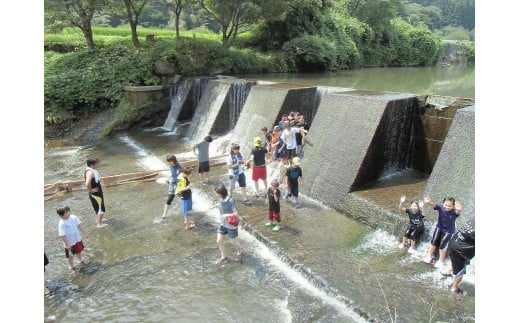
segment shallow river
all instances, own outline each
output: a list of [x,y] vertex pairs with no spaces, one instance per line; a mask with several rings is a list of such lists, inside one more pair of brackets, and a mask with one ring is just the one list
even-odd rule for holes
[[[47,321],[71,322],[363,322],[372,319],[379,321],[427,322],[432,321],[474,322],[474,291],[471,274],[467,280],[468,296],[456,298],[445,289],[449,280],[421,262],[420,255],[412,255],[396,250],[400,238],[388,233],[373,230],[314,201],[302,198],[304,207],[296,211],[287,203],[282,205],[283,230],[275,234],[264,227],[267,215],[263,201],[255,199],[251,208],[239,203],[239,212],[248,228],[241,227],[239,236],[247,255],[241,264],[229,262],[220,268],[213,263],[219,254],[215,243],[217,227],[216,209],[209,208],[217,199],[209,186],[200,185],[194,173],[194,210],[192,215],[198,226],[192,230],[184,229],[177,199],[173,203],[173,211],[163,225],[155,222],[161,214],[167,193],[167,185],[158,181],[127,184],[105,188],[108,227],[100,229],[95,228],[93,211],[85,191],[76,191],[46,200],[44,204],[44,233],[45,249],[51,261],[45,274],[46,284],[57,293],[54,300],[45,300],[44,315]],[[101,158],[100,171],[103,176],[166,168],[165,156],[173,151],[181,161],[194,159],[189,143],[168,133],[143,131],[119,136],[94,146],[53,145],[45,148],[45,183],[82,179],[86,158],[93,156]],[[58,217],[55,210],[60,203],[66,203],[85,225],[88,233],[83,254],[90,262],[75,273],[69,271],[57,233]],[[225,168],[216,165],[212,171],[212,183],[225,181]],[[212,156],[223,154],[216,149],[225,136],[213,142]],[[253,193],[253,184],[248,173],[248,192]],[[280,170],[271,165],[268,172],[271,176]],[[419,251],[425,253],[427,245],[422,244]],[[230,254],[233,249],[227,244]]]

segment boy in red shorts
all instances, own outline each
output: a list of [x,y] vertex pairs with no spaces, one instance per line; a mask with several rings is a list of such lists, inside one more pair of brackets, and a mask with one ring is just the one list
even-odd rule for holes
[[74,255],[76,255],[81,264],[86,264],[86,261],[82,259],[81,253],[84,248],[81,233],[86,237],[86,233],[78,217],[72,214],[68,205],[62,205],[57,208],[57,213],[60,217],[58,228],[59,237],[63,240],[65,251],[65,255],[68,261],[70,271],[77,271],[77,267],[74,266]]

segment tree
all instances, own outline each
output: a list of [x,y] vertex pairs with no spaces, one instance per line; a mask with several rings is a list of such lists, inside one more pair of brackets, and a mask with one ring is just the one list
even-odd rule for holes
[[222,38],[222,48],[228,49],[239,32],[249,25],[260,20],[265,17],[275,15],[279,15],[284,11],[282,10],[284,1],[276,0],[199,0],[202,9],[221,26]]
[[81,31],[86,41],[89,50],[93,50],[95,46],[92,29],[92,16],[105,4],[105,0],[69,0],[65,1],[55,0],[44,0],[44,7],[47,21],[51,21],[51,24],[55,24],[62,21],[64,26],[71,26],[78,27]]
[[132,41],[134,46],[137,47],[140,45],[137,33],[137,27],[139,20],[140,14],[141,16],[142,11],[149,1],[150,0],[123,0],[125,7],[128,20],[131,28],[132,36]]
[[183,0],[173,0],[173,11],[175,15],[175,23],[176,37],[178,38],[180,37],[179,28],[179,23],[180,15],[182,11],[183,5]]
[[186,6],[195,2],[197,0],[164,0],[164,1],[168,6],[175,16],[174,18],[174,22],[176,34],[176,38],[180,38],[180,18],[181,14]]

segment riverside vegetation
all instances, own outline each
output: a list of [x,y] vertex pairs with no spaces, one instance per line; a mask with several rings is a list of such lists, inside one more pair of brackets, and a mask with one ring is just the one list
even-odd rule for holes
[[[125,120],[138,114],[123,101],[123,89],[125,85],[171,85],[171,75],[190,76],[210,76],[219,74],[236,75],[249,73],[284,72],[333,71],[376,66],[427,66],[436,64],[442,51],[443,43],[439,34],[430,30],[426,24],[406,20],[395,10],[386,10],[383,16],[363,17],[359,14],[342,14],[333,8],[342,1],[332,1],[319,7],[311,2],[302,7],[303,1],[287,1],[292,5],[286,11],[284,20],[268,20],[253,24],[246,31],[238,32],[223,47],[223,40],[218,33],[202,27],[178,32],[174,30],[145,28],[140,26],[136,31],[137,43],[130,27],[93,27],[92,32],[96,47],[91,49],[85,45],[78,28],[63,28],[58,32],[49,32],[46,27],[44,66],[45,77],[44,89],[45,121],[47,126],[73,122],[108,109],[113,109]],[[470,62],[474,60],[474,43],[465,41],[460,43]],[[390,2],[400,5],[401,1],[394,0]]]

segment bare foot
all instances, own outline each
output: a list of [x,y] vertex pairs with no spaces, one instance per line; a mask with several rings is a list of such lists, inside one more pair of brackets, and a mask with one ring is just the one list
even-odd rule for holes
[[107,226],[107,224],[103,224],[105,223],[101,224],[99,224],[98,223],[97,228],[103,228]]

